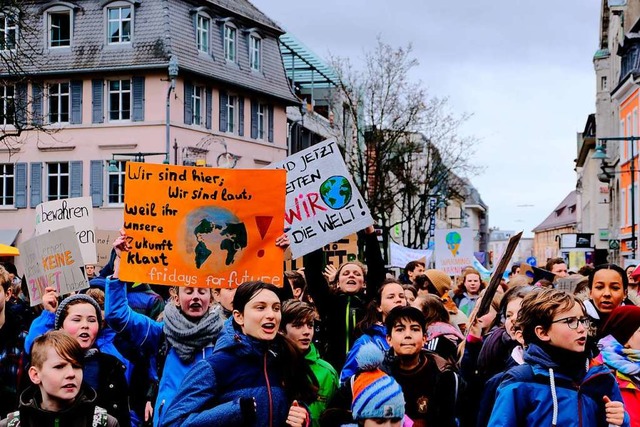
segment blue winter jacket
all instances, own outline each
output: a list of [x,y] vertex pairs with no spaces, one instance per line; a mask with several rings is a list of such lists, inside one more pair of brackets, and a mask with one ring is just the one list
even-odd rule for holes
[[[597,427],[607,427],[603,400],[603,396],[607,396],[613,401],[623,402],[618,384],[608,368],[602,365],[589,369],[579,384],[575,383],[567,376],[556,369],[560,369],[538,345],[530,344],[525,353],[525,364],[513,368],[508,371],[499,387],[495,405],[488,424],[493,427],[512,426],[550,426],[555,425],[565,427],[581,426]],[[629,426],[629,417],[626,413],[623,426]],[[557,418],[554,423],[554,407],[557,412]]]
[[[163,327],[165,323],[155,321],[144,315],[137,313],[128,306],[125,284],[117,279],[112,280],[107,279],[105,290],[105,318],[109,325],[119,334],[123,334],[123,338],[127,340],[133,345],[139,347],[141,352],[151,357],[156,355],[164,342]],[[187,364],[181,361],[176,351],[172,348],[168,351],[164,364],[163,374],[159,384],[158,394],[154,408],[154,427],[158,425],[165,413],[166,409],[173,400],[184,377],[196,363],[213,353],[213,342],[212,345],[204,348],[197,354],[192,362]]]
[[[274,365],[278,356],[266,343],[244,335],[231,319],[228,319],[218,340],[213,355],[197,363],[184,379],[177,396],[167,411],[161,425],[165,427],[218,426],[236,426],[279,427],[285,425],[290,405],[281,383],[281,378]],[[255,398],[256,411],[253,423],[242,414],[240,398]]]
[[385,353],[389,348],[389,345],[386,340],[386,326],[376,324],[369,329],[354,342],[347,356],[346,361],[340,374],[340,383],[342,384],[356,374],[357,368],[356,356],[360,348],[367,343],[372,343],[376,345]]
[[[100,352],[114,356],[122,362],[126,368],[125,377],[129,383],[131,372],[131,367],[130,363],[118,350],[114,345],[114,341],[116,334],[110,327],[101,327],[100,331],[94,345]],[[32,346],[36,338],[53,329],[55,324],[55,313],[44,310],[31,324],[28,334],[25,339],[24,346],[26,354],[30,354]]]

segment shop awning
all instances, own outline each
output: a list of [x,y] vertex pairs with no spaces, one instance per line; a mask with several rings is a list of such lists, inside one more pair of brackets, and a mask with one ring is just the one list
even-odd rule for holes
[[14,245],[16,239],[18,234],[21,232],[21,229],[0,229],[0,244],[3,244],[11,246]]

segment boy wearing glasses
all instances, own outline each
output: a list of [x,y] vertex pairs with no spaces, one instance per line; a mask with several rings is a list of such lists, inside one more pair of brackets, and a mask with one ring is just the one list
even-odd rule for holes
[[540,425],[563,426],[629,426],[629,418],[624,409],[619,388],[610,370],[602,366],[588,367],[588,358],[585,351],[589,321],[581,302],[572,295],[552,289],[547,289],[540,292],[526,295],[514,326],[521,330],[527,348],[524,355],[525,364],[511,369],[505,375],[498,389],[496,401],[488,426],[536,426]]

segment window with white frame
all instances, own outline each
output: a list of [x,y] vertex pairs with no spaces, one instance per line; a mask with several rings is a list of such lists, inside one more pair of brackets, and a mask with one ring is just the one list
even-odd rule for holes
[[49,48],[68,47],[71,45],[72,25],[72,11],[67,8],[56,8],[50,10],[47,14],[48,33],[49,39]]
[[203,100],[205,92],[204,88],[200,86],[195,85],[193,86],[192,101],[192,125],[202,125],[204,121],[203,118],[204,117],[203,110],[204,105]]
[[629,222],[628,220],[627,213],[627,208],[626,191],[623,187],[620,191],[621,196],[620,199],[620,210],[622,217],[621,223],[623,226],[627,226]]
[[107,35],[109,44],[115,44],[130,43],[132,38],[132,21],[133,9],[131,5],[124,5],[122,6],[113,6],[107,8]]
[[11,125],[15,124],[15,86],[11,85],[7,85],[5,86],[0,86],[0,125]]
[[205,53],[209,53],[210,27],[211,22],[210,18],[199,13],[196,18],[196,42],[198,50]]
[[69,171],[70,167],[68,162],[62,162],[58,163],[47,163],[47,201],[69,198],[70,192],[70,173]]
[[236,51],[237,45],[236,41],[237,29],[229,24],[225,24],[224,29],[224,53],[225,59],[232,62],[236,62]]
[[[627,119],[626,129],[625,132],[625,136],[631,136],[633,127],[632,118],[631,114],[628,114],[626,119]],[[626,155],[628,159],[631,159],[631,147],[632,141],[626,139],[625,144],[627,146],[626,151]]]
[[[620,143],[618,148],[620,157],[623,162],[626,160],[625,152],[626,148],[626,144],[622,143]],[[622,136],[626,136],[625,131],[625,122],[624,120],[620,120],[619,125],[619,132],[618,134]]]
[[52,83],[48,85],[48,115],[49,123],[65,123],[69,122],[70,102],[70,86],[69,82],[64,82],[60,83]]
[[16,48],[17,36],[17,24],[15,19],[12,15],[8,14],[2,14],[0,17],[0,50],[12,50]]
[[124,202],[124,191],[125,181],[126,161],[111,161],[108,170],[108,177],[107,181],[108,185],[108,194],[107,196],[108,204],[115,205],[122,205]]
[[117,121],[130,120],[131,116],[131,81],[128,79],[123,79],[121,80],[111,80],[108,85],[109,97],[109,121]]
[[265,139],[265,132],[266,118],[267,110],[266,105],[262,103],[258,103],[257,108],[257,139]]
[[0,164],[0,206],[10,206],[14,205],[14,164]]
[[261,47],[262,39],[254,35],[250,35],[250,66],[252,70],[256,71],[260,71],[261,67]]
[[237,96],[229,95],[227,99],[227,103],[226,107],[227,111],[227,132],[232,133],[236,132],[236,114]]

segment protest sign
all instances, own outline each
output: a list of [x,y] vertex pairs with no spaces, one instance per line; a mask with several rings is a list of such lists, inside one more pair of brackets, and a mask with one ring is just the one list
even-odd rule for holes
[[99,268],[103,268],[109,261],[113,247],[112,245],[116,238],[120,236],[120,232],[116,230],[107,230],[95,229],[96,237],[97,265]]
[[355,233],[324,246],[323,250],[325,254],[327,264],[331,264],[337,268],[339,266],[343,263],[357,260],[358,250],[358,235]]
[[456,276],[460,275],[465,267],[472,266],[474,258],[473,251],[474,244],[473,235],[473,231],[469,228],[461,229],[437,229],[435,232],[435,247],[436,269],[441,270],[452,276]]
[[286,172],[278,170],[243,170],[177,166],[128,162],[127,166],[124,201],[124,229],[130,240],[131,250],[122,256],[120,278],[127,281],[167,285],[234,288],[245,281],[260,280],[278,285],[282,284],[283,251],[275,245],[275,239],[283,233]]
[[88,287],[88,283],[83,269],[84,265],[74,227],[66,227],[29,239],[20,245],[21,257],[24,261],[27,284],[31,305],[33,306],[41,303],[45,288],[50,286],[56,289],[60,295],[65,295]]
[[75,198],[55,200],[41,203],[36,208],[36,220],[35,231],[36,235],[41,235],[52,231],[71,226],[75,228],[76,235],[82,255],[82,261],[86,264],[95,264],[97,260],[96,253],[96,242],[93,215],[93,210],[91,197],[81,197]]
[[367,227],[374,223],[369,210],[348,172],[335,140],[326,140],[288,157],[284,160],[270,165],[271,168],[283,169],[287,171],[285,224],[289,229],[287,233],[291,243],[292,258],[297,258]]
[[404,268],[410,261],[420,261],[426,264],[431,257],[433,251],[421,249],[413,249],[402,246],[390,241],[389,245],[390,253],[390,265],[394,267]]

